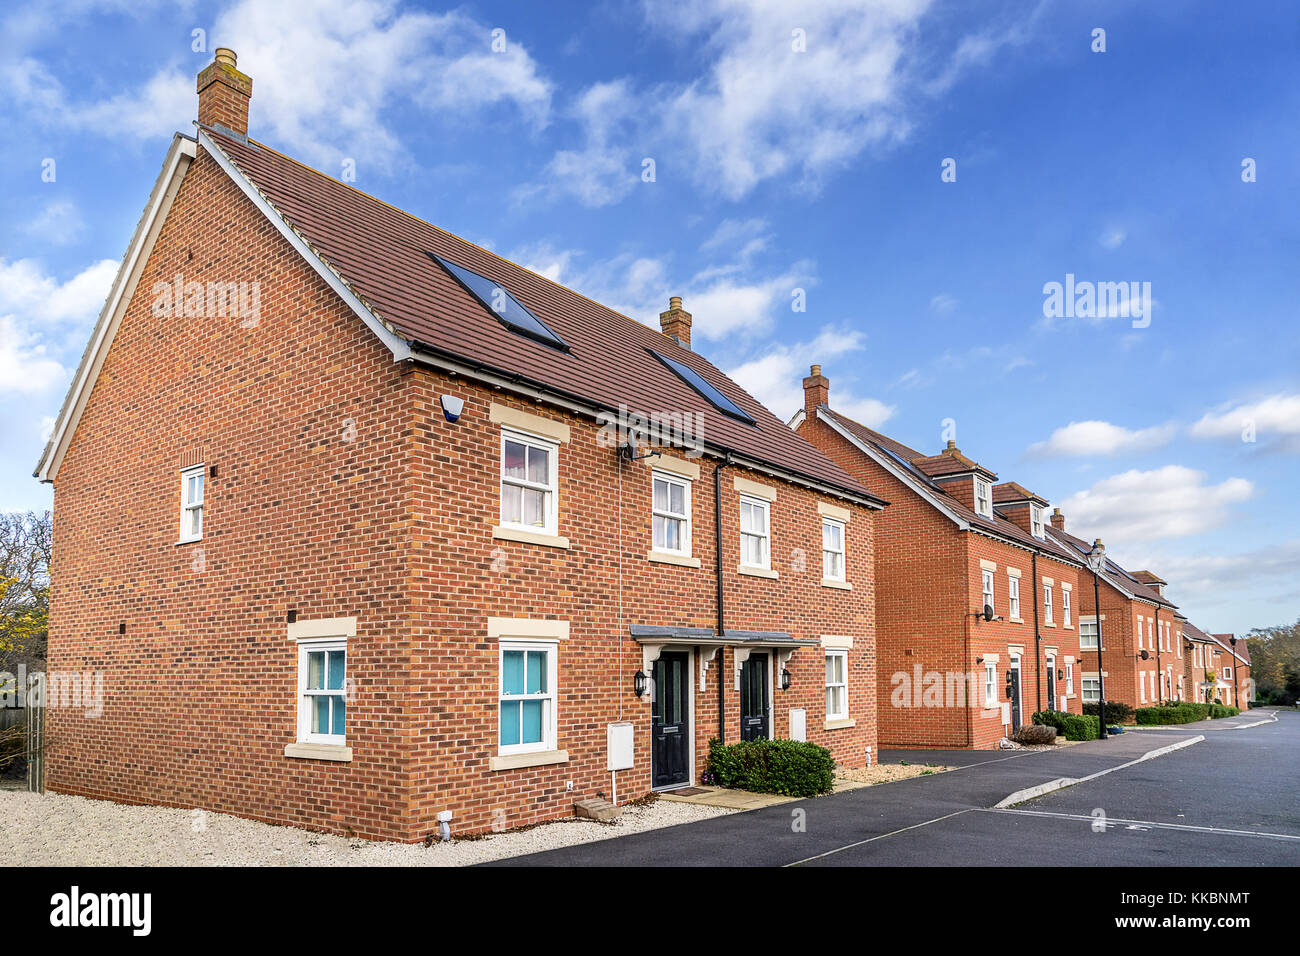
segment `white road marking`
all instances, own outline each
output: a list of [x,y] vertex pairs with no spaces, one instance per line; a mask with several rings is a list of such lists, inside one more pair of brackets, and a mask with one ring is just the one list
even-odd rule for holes
[[1146,752],[1134,760],[1079,778],[1060,778],[1037,786],[1016,791],[997,803],[993,809],[1004,809],[1029,800],[1109,774],[1206,740],[1202,734]]
[[[1112,817],[1106,817],[1107,825],[1123,825],[1128,829],[1161,829],[1220,834],[1230,836],[1243,836],[1300,842],[1300,835],[1284,834],[1262,831],[1254,831],[1228,828],[1199,826],[1151,821],[1131,820]],[[1082,822],[1095,823],[1097,818],[1087,815],[1031,810],[993,808],[979,811],[982,812],[1024,815],[1074,820]]]
[[958,816],[980,808],[968,808],[916,824],[905,827],[837,848],[797,861],[785,865],[789,868],[827,857],[889,837]]

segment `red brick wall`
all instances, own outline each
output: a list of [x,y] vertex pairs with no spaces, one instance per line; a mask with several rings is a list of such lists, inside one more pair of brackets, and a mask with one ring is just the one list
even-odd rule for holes
[[[431,371],[399,365],[201,151],[181,187],[56,480],[50,669],[103,671],[107,700],[99,719],[51,708],[47,783],[54,790],[122,801],[192,806],[367,837],[418,840],[434,829],[437,811],[452,809],[457,833],[571,815],[573,801],[611,788],[605,765],[606,724],[623,718],[636,724],[636,768],[618,774],[621,801],[649,789],[649,705],[630,692],[642,651],[627,633],[631,623],[714,627],[713,460],[704,460],[692,494],[696,569],[650,563],[650,470],[596,443],[596,424]],[[826,730],[821,648],[800,648],[791,659],[792,688],[773,691],[773,733],[785,735],[791,706],[807,708],[808,737],[855,767],[876,744],[873,512],[853,505],[847,531],[849,591],[821,587],[819,494],[729,466],[721,483],[727,627],[785,632],[802,639],[852,635],[849,697],[854,727]],[[571,635],[559,648],[559,747],[569,751],[569,763],[493,772],[486,765],[496,751],[497,649],[486,633],[487,617],[563,618]],[[491,401],[568,422],[573,439],[560,448],[560,533],[570,540],[569,550],[492,539],[497,518],[499,427],[486,420]],[[301,620],[356,616],[358,634],[348,642],[350,763],[285,757],[284,746],[296,740],[296,646],[286,635],[289,609]],[[160,318],[151,313],[153,282],[186,279],[261,282],[261,319],[246,329],[238,318]],[[738,475],[773,486],[773,580],[738,575]],[[719,679],[724,679],[726,740],[739,736],[738,696],[729,652],[710,666],[702,692],[694,670],[696,779],[717,729]],[[219,471],[207,484],[203,541],[178,546],[180,466],[199,458]],[[446,423],[437,405],[443,392],[466,398],[459,424]]]
[[[997,655],[998,702],[1005,702],[1006,673],[1012,647],[1021,646],[1022,722],[1028,723],[1038,706],[1038,689],[1047,686],[1042,655],[1036,652],[1033,628],[1033,576],[1030,552],[980,535],[960,531],[952,521],[832,429],[816,419],[805,419],[798,431],[890,504],[875,520],[880,738],[883,747],[930,748],[993,748],[1009,729],[1002,724],[1001,708],[984,708],[982,656]],[[1075,690],[1068,711],[1081,713],[1076,569],[1070,565],[1040,556],[1038,575],[1056,580],[1056,628],[1042,627],[1041,647],[1057,646],[1059,667],[1064,670],[1066,657],[1075,657]],[[981,560],[995,562],[995,611],[1008,619],[1008,566],[1021,571],[1021,624],[1008,620],[985,622],[975,616],[983,606]],[[1071,628],[1062,626],[1059,587],[1064,580],[1076,590]],[[964,687],[975,691],[960,698],[948,691],[949,675],[967,675]],[[927,697],[923,688],[929,674],[943,675],[944,694]],[[923,691],[909,694],[920,673]],[[944,706],[928,704],[939,698]]]

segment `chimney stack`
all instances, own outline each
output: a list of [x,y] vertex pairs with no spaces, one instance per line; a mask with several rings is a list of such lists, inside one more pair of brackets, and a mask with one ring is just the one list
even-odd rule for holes
[[252,91],[252,79],[236,69],[237,59],[235,52],[227,47],[216,48],[214,61],[200,72],[197,79],[197,91],[199,96],[198,123],[202,126],[213,126],[222,127],[239,136],[247,137],[249,105]]
[[671,296],[670,301],[670,306],[668,310],[660,314],[661,327],[663,334],[684,348],[691,349],[691,334],[692,315],[682,309],[682,300],[680,296]]
[[813,364],[810,368],[810,375],[802,380],[805,394],[805,412],[809,421],[815,421],[817,407],[821,405],[828,405],[829,387],[829,379],[822,375],[820,364]]
[[1065,519],[1059,508],[1054,508],[1050,520],[1051,525],[1054,529],[1065,532]]

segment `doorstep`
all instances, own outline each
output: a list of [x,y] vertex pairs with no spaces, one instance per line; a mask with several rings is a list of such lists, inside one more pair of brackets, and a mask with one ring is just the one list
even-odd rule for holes
[[795,801],[799,798],[770,794],[754,793],[717,787],[693,787],[682,789],[690,792],[676,791],[662,791],[657,793],[658,799],[673,802],[681,802],[737,810],[750,810]]

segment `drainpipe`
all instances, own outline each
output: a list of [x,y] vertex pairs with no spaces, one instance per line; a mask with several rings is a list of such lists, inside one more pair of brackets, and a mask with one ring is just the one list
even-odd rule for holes
[[1156,654],[1157,666],[1157,705],[1163,705],[1163,690],[1164,676],[1161,663],[1161,630],[1159,616],[1159,608],[1156,604],[1155,609]]
[[[973,667],[970,649],[970,623],[973,615],[968,611],[963,614],[964,652],[963,663],[965,667]],[[967,701],[966,714],[966,737],[965,748],[973,748],[973,709],[970,701]],[[978,673],[977,700],[981,700],[983,693],[983,675]]]
[[[722,493],[721,478],[722,469],[731,463],[731,456],[729,451],[725,458],[715,466],[714,477],[715,545],[715,562],[717,633],[720,640],[725,633],[725,599],[724,595],[721,502]],[[719,646],[717,667],[718,675],[718,736],[720,743],[725,744],[725,705],[726,667],[725,646]]]
[[1038,590],[1040,586],[1036,561],[1036,552],[1031,554],[1031,565],[1033,600],[1033,619],[1034,623],[1037,697],[1037,710],[1042,712],[1042,637],[1040,632]]

